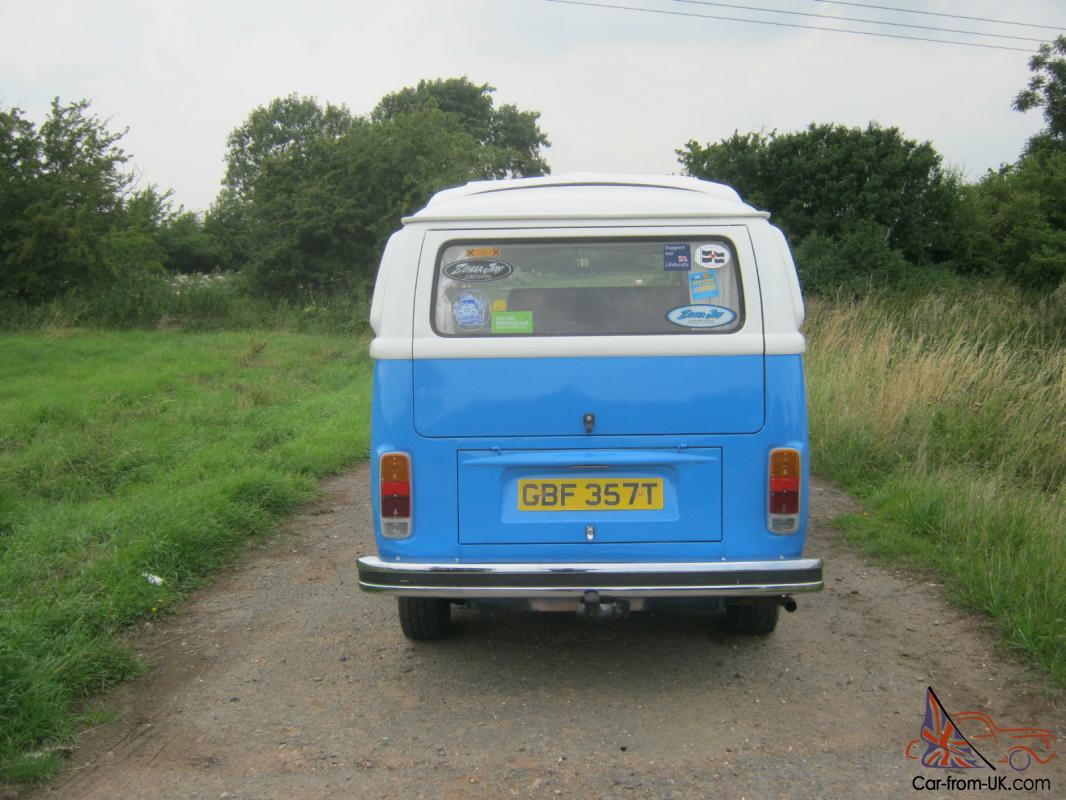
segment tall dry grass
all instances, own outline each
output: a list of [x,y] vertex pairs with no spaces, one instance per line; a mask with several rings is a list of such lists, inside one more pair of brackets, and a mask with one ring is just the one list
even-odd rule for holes
[[958,602],[994,615],[1007,642],[1025,652],[1066,686],[1066,332],[1048,323],[1047,309],[1024,304],[1018,296],[977,294],[945,298],[931,295],[909,303],[879,298],[845,302],[817,301],[810,308],[808,368],[814,469],[860,493],[872,513],[843,522],[848,534],[874,552],[939,571]]
[[[813,302],[808,330],[811,342],[808,366],[816,415],[824,411],[828,416],[815,422],[815,435],[830,436],[834,446],[821,454],[823,465],[861,480],[900,465],[926,470],[966,465],[1009,482],[1056,492],[1063,490],[1066,479],[1066,345],[1039,334],[1023,317],[1013,330],[1003,327],[1003,320],[982,324],[990,316],[977,300],[948,302],[931,296],[920,303],[901,307],[873,298],[849,303]],[[860,447],[865,457],[857,462],[850,454],[853,448]]]

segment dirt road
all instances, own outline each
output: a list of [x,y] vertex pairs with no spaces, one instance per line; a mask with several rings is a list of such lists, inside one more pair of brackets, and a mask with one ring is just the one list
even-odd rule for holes
[[[822,484],[814,486],[811,553],[826,557],[827,591],[803,597],[768,640],[730,635],[718,619],[682,614],[636,615],[626,621],[590,626],[569,615],[459,613],[453,638],[416,646],[402,639],[392,600],[358,593],[354,557],[373,551],[365,467],[325,483],[325,498],[293,522],[288,533],[251,552],[239,567],[193,598],[185,612],[138,636],[138,648],[156,668],[143,679],[119,688],[110,700],[120,719],[85,736],[68,769],[34,797],[91,798],[477,798],[902,797],[911,795],[914,776],[944,777],[903,755],[922,723],[926,685],[932,684],[950,712],[982,708],[1004,725],[1038,725],[1066,734],[1066,707],[1046,694],[1041,681],[996,653],[985,625],[945,604],[935,584],[870,565],[835,542],[824,522],[849,507],[847,498]],[[1047,766],[1030,768],[1023,776],[1051,778],[1051,798],[1066,791],[1066,751]]]

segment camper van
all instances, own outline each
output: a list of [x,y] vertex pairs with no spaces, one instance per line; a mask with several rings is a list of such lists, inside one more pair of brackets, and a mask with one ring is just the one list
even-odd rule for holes
[[809,453],[802,354],[804,307],[794,262],[783,234],[729,187],[686,177],[575,175],[478,182],[438,193],[392,236],[383,252],[371,309],[374,369],[371,474],[376,554],[357,559],[362,590],[396,597],[402,632],[414,641],[437,638],[448,632],[453,605],[577,612],[591,618],[611,617],[669,604],[717,610],[740,633],[767,634],[775,630],[780,608],[795,610],[794,594],[822,589],[822,561],[803,554],[807,530]]

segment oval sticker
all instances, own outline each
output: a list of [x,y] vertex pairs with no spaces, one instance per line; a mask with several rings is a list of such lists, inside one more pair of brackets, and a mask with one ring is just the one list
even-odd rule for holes
[[509,276],[513,270],[512,265],[497,259],[475,258],[468,258],[445,265],[441,272],[448,278],[459,281],[468,282],[481,282],[498,280]]
[[731,259],[731,254],[728,247],[718,244],[711,243],[700,245],[696,248],[696,262],[698,267],[713,268],[719,268],[728,265]]
[[731,309],[716,305],[688,305],[675,308],[666,313],[666,319],[673,324],[680,326],[692,328],[713,328],[731,324],[736,318],[736,313]]

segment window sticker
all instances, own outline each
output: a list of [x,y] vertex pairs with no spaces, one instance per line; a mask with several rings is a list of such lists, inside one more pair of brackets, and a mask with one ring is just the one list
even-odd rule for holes
[[691,271],[691,247],[689,243],[664,243],[663,248],[663,262],[665,271]]
[[497,299],[492,302],[491,309],[493,312],[506,311],[507,309],[507,299]]
[[502,255],[499,247],[473,247],[465,249],[465,255],[469,258],[498,258]]
[[690,298],[693,303],[699,301],[708,300],[719,296],[719,290],[716,272],[711,270],[703,270],[696,272],[692,272],[689,276]]
[[691,328],[713,328],[728,325],[736,319],[736,313],[728,308],[716,305],[689,305],[675,308],[666,313],[666,320],[675,325]]
[[493,311],[492,316],[492,333],[497,334],[521,334],[534,332],[533,311]]
[[487,317],[488,303],[487,298],[479,292],[469,291],[463,291],[456,296],[452,303],[452,314],[457,326],[463,329],[481,328],[485,326]]
[[496,259],[480,258],[466,258],[449,264],[443,267],[442,272],[445,276],[453,280],[464,282],[482,282],[499,280],[507,277],[513,273],[512,265]]
[[696,246],[696,266],[700,268],[705,268],[716,269],[728,265],[731,260],[731,253],[728,247],[715,243],[709,243]]

